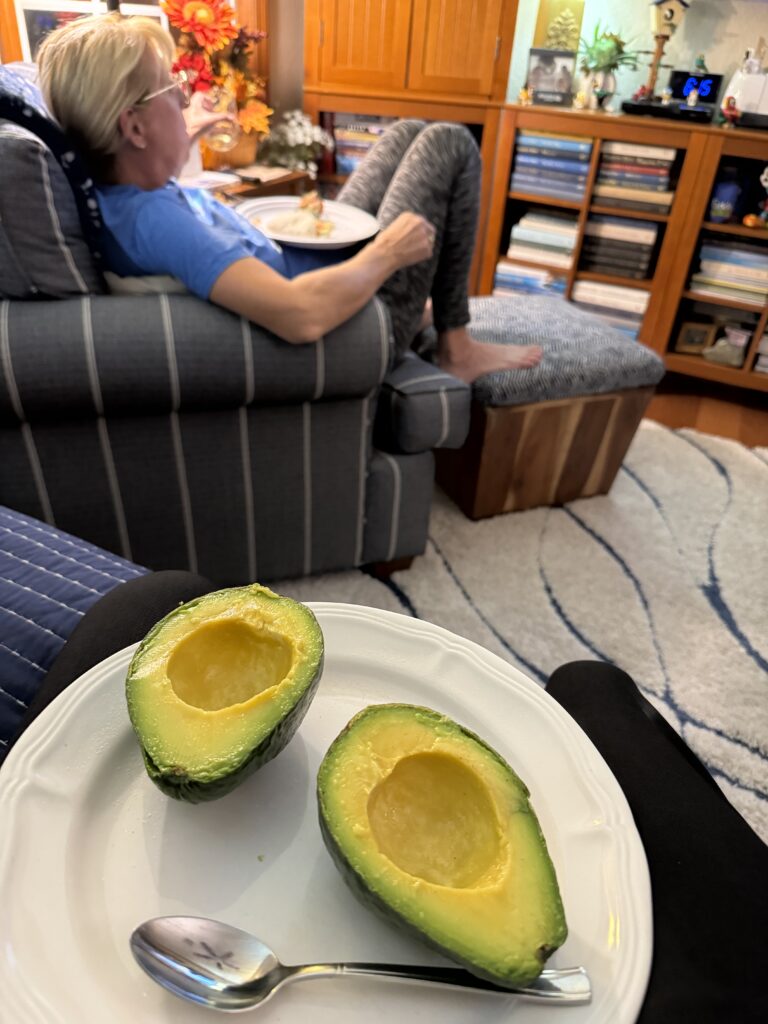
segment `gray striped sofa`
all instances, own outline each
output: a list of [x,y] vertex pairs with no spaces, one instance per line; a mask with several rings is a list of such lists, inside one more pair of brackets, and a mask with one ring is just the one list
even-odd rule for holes
[[316,345],[294,346],[219,308],[186,294],[107,295],[92,249],[98,211],[87,176],[75,181],[76,156],[40,106],[39,96],[13,70],[0,69],[0,211],[0,504],[37,518],[150,569],[189,568],[222,585],[271,580],[408,558],[424,551],[434,477],[433,447],[460,447],[468,430],[470,389],[414,355],[393,371],[393,349],[386,309],[377,299]]

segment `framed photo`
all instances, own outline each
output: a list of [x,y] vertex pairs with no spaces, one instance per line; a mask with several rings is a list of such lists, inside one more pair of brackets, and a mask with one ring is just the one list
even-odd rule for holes
[[570,106],[572,102],[576,72],[576,53],[572,51],[537,48],[532,48],[529,52],[527,87],[532,95],[533,103],[551,105]]
[[[41,42],[53,29],[85,15],[107,14],[106,0],[13,0],[17,29],[24,61],[34,61]],[[141,15],[155,18],[168,28],[167,18],[159,5],[160,0],[125,0],[121,5],[121,12],[125,15]]]
[[691,354],[700,354],[713,344],[718,330],[718,324],[708,323],[686,322],[681,325],[674,347],[675,352]]

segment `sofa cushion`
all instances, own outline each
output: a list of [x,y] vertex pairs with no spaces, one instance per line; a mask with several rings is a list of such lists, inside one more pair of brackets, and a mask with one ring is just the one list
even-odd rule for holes
[[503,343],[542,345],[544,353],[541,363],[534,368],[495,372],[482,377],[473,383],[473,398],[485,405],[502,406],[609,392],[657,384],[665,373],[663,360],[646,346],[632,340],[597,317],[581,310],[561,298],[541,296],[520,297],[483,297],[470,299],[471,333],[479,340]]
[[[27,298],[38,296],[56,298],[104,290],[92,251],[100,226],[97,200],[89,176],[59,128],[46,114],[38,91],[30,82],[6,67],[0,67],[0,295],[11,298]],[[84,220],[90,237],[86,240],[83,224]]]

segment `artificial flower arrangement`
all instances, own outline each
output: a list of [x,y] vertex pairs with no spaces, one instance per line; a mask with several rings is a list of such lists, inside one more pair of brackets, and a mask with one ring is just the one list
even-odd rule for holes
[[300,110],[293,110],[283,114],[283,122],[273,129],[269,135],[261,143],[258,153],[259,162],[267,165],[284,167],[291,170],[307,171],[313,179],[317,176],[318,162],[323,153],[333,151],[334,141],[331,135],[321,127],[312,123],[310,118]]
[[256,46],[266,35],[261,31],[250,32],[237,23],[234,8],[225,0],[161,0],[160,4],[172,27],[178,30],[177,57],[172,70],[185,72],[194,91],[204,92],[218,86],[234,97],[237,108],[237,118],[243,133],[258,138],[269,133],[269,121],[272,111],[265,102],[265,81],[253,72],[252,61]]

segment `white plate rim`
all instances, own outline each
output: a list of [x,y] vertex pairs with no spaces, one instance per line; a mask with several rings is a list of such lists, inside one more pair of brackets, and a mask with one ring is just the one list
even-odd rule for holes
[[[309,238],[270,231],[264,223],[256,226],[268,238],[281,244],[297,248],[320,249],[334,249],[347,247],[370,238],[380,230],[380,226],[376,218],[366,211],[352,205],[334,200],[323,200],[325,213],[353,221],[355,226],[350,229],[343,235],[335,237]],[[250,221],[250,216],[271,207],[273,213],[291,210],[298,204],[301,196],[264,196],[244,200],[236,205],[236,211]]]
[[[600,1004],[592,1003],[588,1024],[632,1024],[640,1010],[650,974],[652,951],[652,920],[650,879],[645,853],[628,804],[610,768],[584,732],[553,697],[515,667],[475,643],[434,624],[399,613],[333,602],[306,602],[321,622],[367,623],[373,627],[416,640],[430,639],[445,648],[471,655],[485,671],[515,687],[544,714],[560,739],[566,735],[571,755],[604,801],[605,823],[614,833],[617,867],[626,883],[621,889],[622,944],[624,950],[615,987]],[[0,778],[0,895],[10,883],[9,872],[13,851],[12,827],[13,814],[27,790],[35,788],[34,763],[72,719],[92,688],[104,683],[118,664],[126,663],[137,645],[133,644],[96,665],[67,688],[31,724],[5,760]],[[3,925],[0,917],[0,985],[3,992],[0,1015],[10,1006],[27,1015],[0,1019],[43,1024],[65,1024],[63,1018],[50,1016],[51,1005],[46,1000],[43,1016],[37,994],[15,986],[7,957],[3,956]]]

